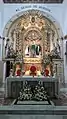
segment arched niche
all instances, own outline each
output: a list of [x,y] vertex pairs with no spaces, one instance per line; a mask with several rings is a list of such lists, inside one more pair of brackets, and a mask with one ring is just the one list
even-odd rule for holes
[[[26,45],[26,40],[32,41],[32,38],[35,42],[38,38],[38,40],[35,45],[37,45],[37,43],[38,41],[42,48],[42,49],[41,58],[44,59],[44,55],[46,54],[50,54],[53,49],[57,46],[59,45],[60,49],[60,57],[62,60],[63,56],[63,46],[62,42],[63,43],[62,39],[63,35],[61,28],[57,21],[50,15],[49,14],[42,11],[31,9],[33,10],[24,11],[26,12],[21,12],[12,17],[8,22],[5,27],[3,33],[3,37],[4,35],[5,39],[9,38],[10,39],[10,43],[12,43],[12,46],[15,51],[17,51],[17,55],[19,59],[26,58],[24,52],[25,52],[25,48],[27,44]],[[5,56],[5,51],[3,47],[3,56]],[[40,60],[39,60],[40,62],[42,61]],[[54,61],[56,62],[55,59]],[[61,77],[63,77],[62,75]],[[40,66],[41,68],[41,65]]]
[[[52,45],[51,44],[50,51],[53,49],[53,45],[52,42],[54,42],[54,44],[55,46],[57,42],[59,42],[61,47],[60,46],[61,50],[61,57],[63,57],[63,51],[62,53],[63,49],[62,51],[63,45],[62,47],[62,42],[61,37],[62,39],[63,35],[60,25],[58,23],[52,16],[45,12],[37,10],[27,10],[29,11],[21,12],[12,17],[8,22],[5,27],[3,32],[3,36],[7,38],[7,37],[11,38],[9,39],[14,41],[14,44],[16,44],[15,42],[17,41],[18,43],[21,42],[21,39],[22,41],[26,31],[31,28],[32,29],[33,27],[39,30],[43,37],[42,40],[43,38],[44,45],[45,47],[47,39],[49,39],[49,36],[51,40],[52,39],[53,41],[50,40]],[[41,23],[42,27],[41,25],[42,28],[41,28],[38,26],[32,25],[30,23],[31,18],[32,19],[31,17],[35,17],[33,16],[37,17],[35,18],[37,23],[35,24],[37,25],[39,21],[38,20],[40,19],[42,23],[45,22],[43,26]],[[21,24],[24,24],[29,26],[27,28]],[[20,35],[20,37],[18,41],[15,39],[18,39],[18,35]],[[49,48],[49,44],[48,42],[48,46]],[[30,27],[29,25],[30,25],[31,25]],[[23,47],[22,45],[21,47]],[[25,22],[27,23],[24,23]],[[15,46],[14,47],[15,49]]]

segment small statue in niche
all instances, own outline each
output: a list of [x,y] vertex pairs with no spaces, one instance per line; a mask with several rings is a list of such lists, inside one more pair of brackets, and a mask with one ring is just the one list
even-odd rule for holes
[[53,60],[53,58],[60,59],[61,58],[60,55],[60,47],[58,43],[56,47],[54,43],[54,48],[51,52],[50,55],[52,58]]
[[34,57],[38,57],[42,55],[42,49],[40,44],[36,44],[36,40],[35,42],[34,40],[31,46],[31,56]]
[[41,55],[42,53],[42,49],[40,44],[39,44],[37,45],[36,46],[36,55]]
[[34,40],[33,41],[31,47],[31,57],[35,57],[36,55],[36,44]]
[[59,57],[61,54],[61,50],[59,42],[59,39],[57,39],[57,44],[56,44],[58,55],[59,53]]
[[8,54],[9,49],[9,45],[10,39],[7,39],[6,42],[5,48],[5,52],[6,58],[7,56],[9,53]]
[[25,57],[29,57],[30,55],[30,48],[29,43],[29,39],[27,39],[26,42],[25,53]]
[[57,75],[56,71],[54,69],[53,71],[53,77],[55,78]]
[[10,77],[13,77],[13,69],[10,69]]
[[28,45],[27,44],[25,51],[25,56],[29,56],[29,52],[30,50]]
[[13,43],[11,43],[10,46],[8,46],[7,58],[15,58],[16,57],[16,53],[13,48]]
[[11,53],[10,47],[8,47],[7,56],[7,58],[10,58],[10,51]]

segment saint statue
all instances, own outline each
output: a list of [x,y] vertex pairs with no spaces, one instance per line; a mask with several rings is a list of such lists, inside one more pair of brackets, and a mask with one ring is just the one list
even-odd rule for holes
[[30,53],[30,48],[28,40],[26,43],[25,53],[26,54],[24,55],[29,57]]
[[25,55],[29,56],[29,46],[27,44],[25,51]]
[[36,45],[36,55],[40,55],[42,49],[41,48],[40,44],[38,45]]
[[34,41],[31,46],[31,53],[33,57],[40,56],[42,52],[42,49],[40,44],[36,44],[35,41]]
[[33,41],[31,47],[31,56],[34,57],[36,56],[36,46],[35,41]]

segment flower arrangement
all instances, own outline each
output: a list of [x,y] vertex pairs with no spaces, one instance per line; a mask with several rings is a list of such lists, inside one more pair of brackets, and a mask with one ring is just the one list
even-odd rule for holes
[[49,76],[49,71],[50,70],[46,69],[45,69],[44,73],[45,71],[45,76]]
[[30,74],[34,75],[32,76],[36,75],[36,68],[33,64],[30,68]]
[[16,62],[14,65],[14,73],[16,76],[20,76],[21,74],[22,66],[20,62]]

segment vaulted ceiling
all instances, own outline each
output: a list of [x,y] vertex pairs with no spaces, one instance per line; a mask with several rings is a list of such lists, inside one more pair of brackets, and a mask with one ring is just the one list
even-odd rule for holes
[[4,3],[63,3],[63,0],[3,0]]

